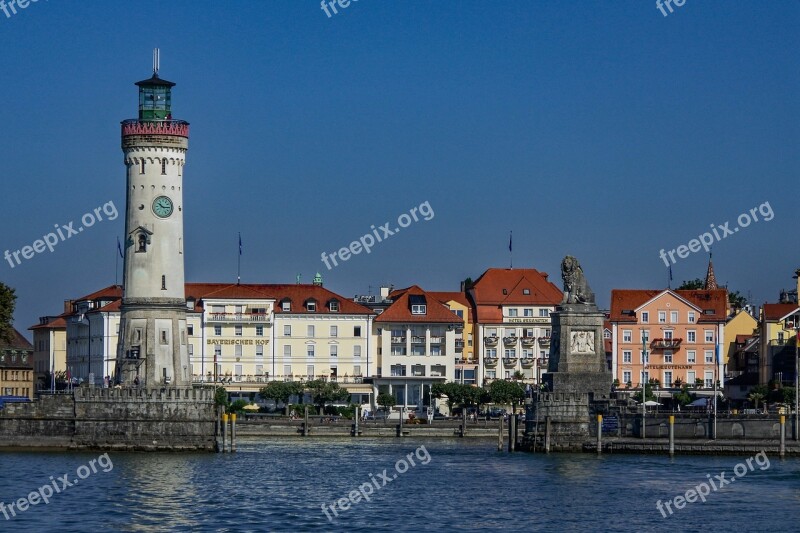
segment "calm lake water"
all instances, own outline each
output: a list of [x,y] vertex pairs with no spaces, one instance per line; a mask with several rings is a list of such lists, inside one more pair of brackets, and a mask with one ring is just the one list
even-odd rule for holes
[[[51,495],[49,504],[39,503],[7,521],[0,511],[0,531],[449,531],[453,530],[566,531],[718,530],[789,531],[800,521],[800,460],[769,457],[768,469],[758,465],[728,485],[664,518],[656,507],[657,500],[668,501],[723,471],[727,480],[737,477],[733,469],[747,457],[682,457],[615,455],[539,455],[497,452],[494,440],[342,439],[242,440],[236,454],[179,454],[109,453],[112,469],[102,457],[92,472],[88,464],[101,453],[0,453],[0,500],[7,505],[54,481],[62,492]],[[337,516],[330,522],[321,508],[360,488],[371,500],[366,502],[358,491],[348,511],[336,506]],[[63,474],[73,486],[61,490]]]

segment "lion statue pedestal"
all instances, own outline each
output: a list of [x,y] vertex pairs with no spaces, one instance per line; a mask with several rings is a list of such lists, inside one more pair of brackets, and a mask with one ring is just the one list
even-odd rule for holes
[[562,392],[589,393],[590,401],[608,399],[611,391],[612,375],[606,364],[603,333],[604,314],[599,311],[596,305],[594,295],[588,284],[578,261],[573,256],[566,256],[562,262],[562,278],[564,282],[564,298],[552,315],[552,332],[548,371],[543,376],[543,381],[550,392]]

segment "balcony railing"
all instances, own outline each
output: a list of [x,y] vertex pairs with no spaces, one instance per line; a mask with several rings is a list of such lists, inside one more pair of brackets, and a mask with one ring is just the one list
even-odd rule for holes
[[443,337],[439,336],[431,336],[430,339],[430,343],[433,344],[441,344],[443,341]]
[[411,339],[412,343],[423,344],[426,342],[424,336],[412,336]]
[[518,359],[517,357],[503,357],[503,362],[505,366],[512,366],[510,367],[516,366]]
[[521,340],[523,346],[527,347],[531,347],[535,345],[536,341],[537,340],[533,337],[522,337]]
[[680,345],[683,339],[679,338],[668,339],[662,338],[657,338],[652,340],[651,344],[651,348],[656,349],[677,349]]
[[503,340],[504,344],[509,345],[514,345],[518,342],[518,337],[514,336],[505,336],[507,337],[503,337]]
[[498,362],[498,358],[496,357],[485,357],[484,360],[485,366],[489,367],[493,367],[497,366]]
[[539,344],[542,346],[547,346],[550,344],[551,338],[549,337],[540,337],[538,340]]
[[401,344],[405,344],[406,342],[406,337],[404,336],[393,336],[391,337],[391,341],[392,343]]
[[520,359],[520,362],[523,368],[530,368],[534,366],[535,362],[535,358],[529,357],[524,357]]
[[499,341],[499,338],[495,336],[491,336],[489,337],[485,337],[484,340],[485,346],[490,347],[496,347]]
[[270,315],[262,313],[257,314],[239,313],[209,313],[208,322],[251,322],[270,323]]
[[303,382],[315,380],[327,381],[348,384],[356,384],[363,383],[363,375],[351,376],[341,376],[319,375],[312,376],[304,375],[278,375],[272,376],[268,374],[261,375],[231,375],[217,376],[215,380],[213,375],[202,376],[198,375],[193,375],[193,383],[197,384],[210,383],[208,384],[221,383],[235,383],[245,385],[260,384],[277,381],[288,382]]
[[148,120],[131,119],[121,122],[122,136],[135,135],[169,135],[187,137],[189,136],[189,123],[181,120]]

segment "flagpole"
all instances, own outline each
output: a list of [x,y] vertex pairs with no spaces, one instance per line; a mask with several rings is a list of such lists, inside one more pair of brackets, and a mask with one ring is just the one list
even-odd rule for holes
[[513,231],[510,231],[509,249],[510,255],[510,268],[513,269],[513,248],[512,244],[513,238]]
[[240,283],[240,274],[241,260],[242,250],[241,235],[239,232],[239,248],[238,255],[237,276],[237,285],[241,284]]

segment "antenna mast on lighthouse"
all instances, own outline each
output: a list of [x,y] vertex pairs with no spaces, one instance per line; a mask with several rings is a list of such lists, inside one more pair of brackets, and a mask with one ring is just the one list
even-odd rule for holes
[[154,48],[153,53],[153,73],[155,77],[158,77],[158,73],[160,66],[160,52],[159,48]]

